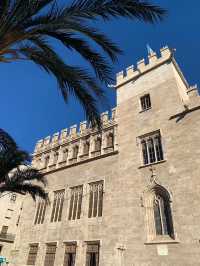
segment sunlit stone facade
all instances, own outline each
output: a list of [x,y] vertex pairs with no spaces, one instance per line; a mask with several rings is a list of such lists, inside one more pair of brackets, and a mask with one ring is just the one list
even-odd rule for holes
[[103,128],[100,132],[87,126],[86,122],[81,123],[79,131],[73,125],[69,131],[64,130],[38,142],[34,152],[33,164],[44,172],[48,181],[47,192],[52,203],[48,205],[38,200],[36,204],[28,197],[24,200],[24,204],[20,227],[20,232],[12,252],[17,251],[18,255],[11,258],[11,265],[62,266],[98,266],[194,266],[200,264],[200,166],[199,162],[200,150],[200,103],[197,88],[189,86],[178,66],[170,49],[164,46],[159,57],[154,53],[149,54],[148,63],[141,59],[136,66],[127,68],[126,73],[121,72],[117,74],[116,90],[117,94],[117,106],[111,114],[102,113]]

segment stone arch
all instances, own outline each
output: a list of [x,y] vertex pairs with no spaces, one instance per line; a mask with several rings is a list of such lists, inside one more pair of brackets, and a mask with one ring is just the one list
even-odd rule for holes
[[145,209],[145,222],[147,233],[147,240],[150,241],[156,240],[156,238],[164,238],[169,237],[174,238],[174,233],[172,213],[172,205],[171,207],[172,199],[171,192],[161,185],[154,183],[143,193],[143,206]]

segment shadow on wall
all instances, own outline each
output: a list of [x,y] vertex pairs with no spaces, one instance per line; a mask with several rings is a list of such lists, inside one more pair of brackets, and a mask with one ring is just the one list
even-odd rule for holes
[[184,111],[170,117],[169,120],[176,119],[176,123],[177,123],[182,120],[185,116],[195,111],[200,110],[200,106],[199,106],[189,109],[188,106],[184,105],[185,109]]

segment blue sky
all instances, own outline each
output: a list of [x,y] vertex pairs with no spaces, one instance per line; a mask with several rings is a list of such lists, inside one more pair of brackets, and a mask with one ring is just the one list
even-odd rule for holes
[[[85,118],[82,110],[78,103],[71,98],[67,106],[61,97],[54,79],[38,68],[34,64],[26,62],[20,62],[9,64],[0,64],[1,86],[1,102],[0,106],[1,120],[1,127],[10,133],[21,147],[31,152],[37,140],[43,138],[71,125],[77,124]],[[177,49],[176,58],[190,84],[200,83],[200,77],[199,73],[200,67],[200,23],[199,16],[200,2],[195,0],[192,5],[186,0],[159,0],[153,2],[165,7],[168,11],[168,16],[163,22],[156,25],[144,24],[144,23],[122,19],[105,24],[101,24],[101,29],[123,49],[124,55],[119,57],[119,62],[113,66],[114,73],[118,72],[130,65],[135,64],[140,59],[147,56],[146,44],[149,43],[152,48],[157,51],[163,46],[168,45],[169,47]],[[65,54],[67,61],[76,64],[84,64],[80,58],[74,54]],[[107,93],[111,107],[115,106],[115,90],[107,88]]]

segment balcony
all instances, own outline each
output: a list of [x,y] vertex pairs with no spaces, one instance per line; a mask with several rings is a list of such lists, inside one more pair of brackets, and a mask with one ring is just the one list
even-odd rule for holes
[[0,241],[3,242],[8,242],[13,243],[15,239],[15,234],[7,233],[0,233]]

